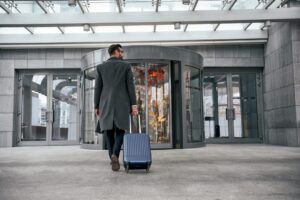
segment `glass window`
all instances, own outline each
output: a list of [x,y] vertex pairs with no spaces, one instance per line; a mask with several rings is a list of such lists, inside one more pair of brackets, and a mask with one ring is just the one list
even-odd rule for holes
[[227,24],[220,24],[220,25],[217,30],[243,30],[243,24],[241,23],[229,23]]
[[201,1],[203,0],[199,1],[197,5],[195,10],[219,10],[221,9],[223,4],[222,5],[222,0],[208,1]]
[[128,32],[153,32],[154,28],[153,25],[142,25],[140,26],[125,26],[125,31]]
[[123,12],[144,12],[155,11],[155,4],[154,6],[153,1],[147,0],[126,0],[124,5],[123,8]]
[[261,28],[264,24],[265,23],[252,23],[248,28],[248,30],[256,30]]
[[14,27],[10,28],[0,28],[0,34],[30,34],[29,31],[28,32],[25,28],[21,27]]
[[159,7],[159,11],[185,11],[189,10],[189,5],[184,5],[181,0],[171,1],[173,0],[162,0],[161,2],[161,6]]
[[103,33],[116,32],[123,32],[122,26],[94,26],[95,32],[99,33]]
[[70,12],[75,13],[81,13],[81,11],[78,5],[78,2],[77,5],[74,7],[72,7],[68,5],[68,1],[53,1],[49,2],[45,1],[48,8],[48,10],[52,11],[54,13],[60,13],[67,12],[72,13]]
[[86,7],[89,12],[118,12],[118,10],[117,6],[116,1],[89,1],[89,2]]
[[156,27],[156,31],[159,32],[166,32],[179,31],[183,31],[184,25],[181,24],[180,29],[176,29],[175,30],[174,25],[157,25]]
[[189,24],[187,30],[188,31],[213,31],[213,24]]
[[59,34],[62,32],[56,27],[37,27],[39,28],[34,28],[34,33],[37,34]]
[[85,31],[83,30],[83,26],[77,26],[75,27],[65,27],[65,29],[64,29],[66,34],[73,33],[84,33],[82,34],[87,33],[92,33],[91,29],[90,31]]
[[232,9],[253,9],[258,5],[258,1],[256,0],[238,0],[235,4]]
[[201,138],[202,133],[201,128],[201,118],[202,114],[201,103],[201,81],[200,70],[196,68],[188,66],[185,66],[184,72],[185,90],[186,112],[186,117],[187,141],[190,142],[198,142],[202,141],[202,136]]
[[283,0],[275,0],[269,7],[268,9],[275,9],[279,6],[281,5],[282,1]]

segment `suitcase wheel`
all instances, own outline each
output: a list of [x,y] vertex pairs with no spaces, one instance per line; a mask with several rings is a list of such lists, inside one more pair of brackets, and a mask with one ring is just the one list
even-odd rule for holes
[[126,165],[125,170],[126,173],[130,172],[129,171],[129,165]]
[[150,167],[150,165],[147,165],[146,172],[149,173]]

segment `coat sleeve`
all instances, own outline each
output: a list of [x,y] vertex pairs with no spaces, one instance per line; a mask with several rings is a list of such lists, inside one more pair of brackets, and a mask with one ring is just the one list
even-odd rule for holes
[[131,106],[137,104],[136,98],[135,87],[134,83],[133,74],[131,69],[130,64],[127,65],[126,76],[126,84],[129,97]]
[[94,105],[95,109],[98,109],[99,107],[100,99],[102,91],[103,85],[103,83],[100,71],[99,70],[97,65],[96,68],[96,77],[95,81],[94,96]]

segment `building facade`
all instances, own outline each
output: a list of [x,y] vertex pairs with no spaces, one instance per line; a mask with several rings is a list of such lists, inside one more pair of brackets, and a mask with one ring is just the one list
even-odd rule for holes
[[[266,44],[198,45],[177,47],[194,51],[203,56],[202,92],[204,133],[206,143],[223,142],[258,142],[288,146],[300,146],[300,22],[280,22],[272,23],[269,32],[269,38]],[[0,147],[9,147],[21,145],[54,145],[79,144],[83,141],[81,116],[83,112],[82,107],[82,85],[83,81],[82,58],[89,53],[98,49],[52,48],[42,48],[36,49],[25,48],[21,49],[0,49]],[[179,147],[173,142],[173,148]]]

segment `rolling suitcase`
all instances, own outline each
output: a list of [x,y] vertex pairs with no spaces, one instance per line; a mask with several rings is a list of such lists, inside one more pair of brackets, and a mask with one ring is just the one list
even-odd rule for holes
[[146,169],[146,172],[150,172],[149,171],[152,161],[151,151],[150,144],[150,139],[148,135],[146,134],[141,133],[140,118],[140,116],[138,116],[139,128],[139,133],[132,133],[131,118],[130,119],[130,132],[125,134],[124,136],[123,151],[123,162],[125,170],[127,173],[132,169]]

